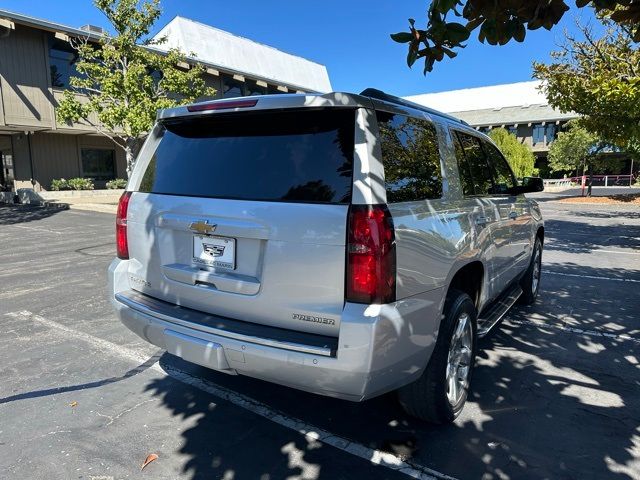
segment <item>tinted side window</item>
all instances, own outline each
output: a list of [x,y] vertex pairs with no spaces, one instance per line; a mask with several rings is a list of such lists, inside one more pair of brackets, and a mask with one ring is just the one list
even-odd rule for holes
[[140,191],[149,193],[249,200],[297,202],[346,203],[351,201],[355,114],[354,110],[342,109],[275,112],[271,111],[201,116],[165,122],[163,126],[162,137],[141,181]]
[[507,194],[512,188],[516,186],[515,180],[512,172],[506,160],[496,147],[488,142],[483,141],[483,147],[486,153],[494,174],[494,185],[492,193],[497,194]]
[[[456,132],[466,161],[467,167],[473,181],[474,191],[475,195],[486,195],[490,194],[493,186],[492,179],[492,175],[487,162],[485,155],[478,138],[461,132]],[[462,168],[459,163],[460,171]],[[457,159],[460,163],[460,158]]]
[[411,117],[383,112],[377,112],[378,121],[388,203],[442,198],[442,181],[441,166],[437,135],[434,125],[428,121]]
[[455,149],[455,153],[457,161],[460,180],[464,196],[475,196],[474,183],[468,163],[466,159],[463,147],[458,136],[455,132],[452,132],[452,137]]

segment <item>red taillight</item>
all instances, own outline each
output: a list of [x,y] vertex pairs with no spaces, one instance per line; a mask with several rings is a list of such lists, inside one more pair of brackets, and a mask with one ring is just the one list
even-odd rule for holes
[[131,195],[131,191],[125,191],[120,198],[117,210],[116,221],[116,236],[117,256],[121,259],[129,259],[127,232],[127,214],[128,206]]
[[204,111],[225,109],[254,107],[258,103],[258,99],[253,99],[251,100],[237,100],[221,101],[217,101],[210,103],[204,103],[187,106],[187,110],[190,112],[197,112]]
[[348,223],[347,263],[346,282],[346,301],[358,303],[375,304],[389,303],[395,301],[396,260],[394,226],[391,215],[385,205],[351,205],[349,210]]

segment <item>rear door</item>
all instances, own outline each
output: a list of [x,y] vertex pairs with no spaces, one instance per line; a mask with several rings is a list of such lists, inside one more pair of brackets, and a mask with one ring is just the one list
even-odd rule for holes
[[476,217],[476,223],[479,228],[488,228],[492,239],[492,243],[486,252],[489,269],[489,279],[491,287],[491,293],[488,297],[495,297],[504,289],[510,280],[510,273],[512,269],[511,245],[510,241],[511,233],[509,214],[511,207],[509,200],[500,195],[495,194],[493,175],[479,137],[456,130],[457,144],[457,155],[464,196],[473,196],[474,201],[483,208],[483,214]]
[[353,165],[355,109],[313,109],[211,114],[170,120],[159,126],[157,146],[139,166],[138,184],[129,204],[128,226],[131,287],[162,300],[221,316],[295,330],[337,336],[344,299],[345,242],[348,206],[351,200]]

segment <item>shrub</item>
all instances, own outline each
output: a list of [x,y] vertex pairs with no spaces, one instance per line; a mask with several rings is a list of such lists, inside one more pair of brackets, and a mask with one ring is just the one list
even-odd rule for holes
[[69,179],[67,183],[68,183],[69,189],[76,190],[94,190],[94,185],[91,179],[85,178],[72,178],[74,179]]
[[50,189],[53,191],[67,190],[70,189],[70,188],[66,179],[62,178],[58,179],[53,179],[51,183]]
[[109,189],[122,189],[126,187],[127,181],[126,179],[117,178],[109,181],[106,184],[106,188]]

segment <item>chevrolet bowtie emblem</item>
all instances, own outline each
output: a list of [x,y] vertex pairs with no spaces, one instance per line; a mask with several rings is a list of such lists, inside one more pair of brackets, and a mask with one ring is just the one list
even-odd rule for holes
[[190,224],[189,229],[196,233],[204,235],[205,234],[209,234],[215,231],[217,224],[211,224],[206,220],[199,220]]

